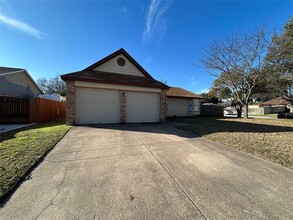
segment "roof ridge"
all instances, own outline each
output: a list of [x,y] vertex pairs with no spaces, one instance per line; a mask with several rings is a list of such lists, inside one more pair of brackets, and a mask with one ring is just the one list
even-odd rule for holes
[[119,54],[123,54],[133,65],[137,68],[148,78],[154,79],[153,78],[137,61],[123,48],[120,48],[120,49],[101,59],[95,63],[89,66],[82,70],[92,70],[97,67],[103,64],[113,58],[119,55]]

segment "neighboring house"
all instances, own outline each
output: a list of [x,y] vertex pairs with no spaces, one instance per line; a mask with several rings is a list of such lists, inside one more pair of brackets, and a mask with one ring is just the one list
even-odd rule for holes
[[287,106],[291,104],[290,101],[287,100],[282,97],[277,97],[277,98],[264,102],[259,105],[259,107],[272,106]]
[[131,123],[154,122],[161,122],[165,121],[166,113],[166,90],[170,87],[156,80],[133,59],[124,49],[120,49],[99,61],[81,71],[71,73],[60,76],[66,82],[67,88],[67,101],[66,118],[67,124],[88,124],[111,123]]
[[200,103],[205,98],[196,94],[181,88],[173,87],[168,90],[166,94],[167,98],[167,116],[191,116],[200,115]]
[[0,67],[0,96],[16,97],[19,98],[27,99],[35,97],[40,94],[42,94],[42,92],[30,75],[25,69],[14,68],[6,67]]
[[66,100],[67,99],[59,94],[41,94],[37,96],[40,98],[47,99],[61,102],[65,102]]
[[221,105],[225,107],[230,107],[232,103],[232,101],[227,99],[220,99],[219,101],[219,105]]

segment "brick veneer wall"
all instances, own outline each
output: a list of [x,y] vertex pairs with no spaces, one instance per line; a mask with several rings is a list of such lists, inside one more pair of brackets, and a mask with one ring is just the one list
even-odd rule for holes
[[[75,95],[76,90],[74,81],[66,81],[67,90],[66,109],[66,124],[71,125],[75,123]],[[159,119],[161,123],[164,123],[166,118],[166,90],[162,90],[160,94],[160,106]],[[120,123],[125,123],[126,119],[126,96],[126,91],[124,90],[120,90]],[[125,95],[122,95],[124,92]]]
[[66,81],[67,90],[66,99],[66,124],[69,125],[73,125],[75,122],[75,90],[75,82],[73,81]]
[[126,91],[124,90],[120,90],[120,123],[124,124],[126,120]]
[[161,123],[164,123],[166,119],[166,90],[161,89],[163,90],[161,90],[160,99],[160,112],[159,119]]

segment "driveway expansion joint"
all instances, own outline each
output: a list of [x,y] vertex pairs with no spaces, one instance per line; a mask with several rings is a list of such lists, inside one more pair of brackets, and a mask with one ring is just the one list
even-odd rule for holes
[[[125,128],[125,133],[121,133],[121,126],[102,129],[90,129],[86,127],[73,128],[47,156],[32,174],[32,179],[22,184],[4,206],[0,208],[0,219],[35,219],[39,220],[44,218],[67,219],[156,219],[205,219],[209,218],[246,219],[293,219],[292,204],[293,172],[285,168],[231,148],[213,142],[201,137],[192,137],[169,126],[157,125],[137,125]],[[129,193],[141,192],[132,203],[127,198]],[[74,151],[67,155],[58,153],[65,151]],[[91,151],[97,148],[104,148],[100,151]],[[133,148],[125,147],[131,145],[137,146]]]
[[171,178],[180,189],[186,196],[188,199],[192,204],[197,211],[201,214],[203,218],[207,220],[208,219],[203,213],[200,209],[195,203],[189,195],[183,188],[176,179],[167,169],[160,161],[152,151],[143,143],[140,138],[135,135],[138,140],[141,141],[143,145],[147,150],[160,165]]

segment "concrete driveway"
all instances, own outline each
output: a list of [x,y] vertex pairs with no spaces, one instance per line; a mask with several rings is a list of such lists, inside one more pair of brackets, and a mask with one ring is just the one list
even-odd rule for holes
[[118,125],[99,128],[83,127],[73,127],[70,131],[38,167],[33,172],[31,178],[23,183],[0,210],[0,219],[133,219],[293,219],[293,172],[290,170],[204,139],[198,138],[176,129],[169,125]]

